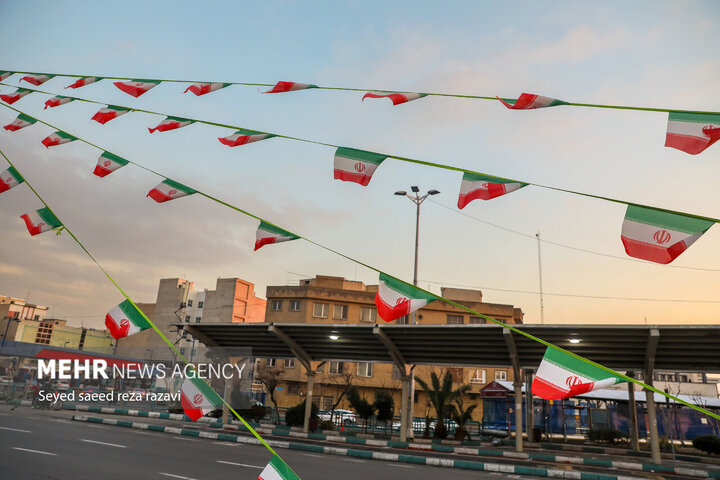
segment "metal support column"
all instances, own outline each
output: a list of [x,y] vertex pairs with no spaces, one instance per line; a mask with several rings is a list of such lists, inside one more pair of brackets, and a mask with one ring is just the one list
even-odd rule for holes
[[514,410],[515,420],[515,431],[516,435],[515,442],[515,448],[516,452],[523,452],[522,419],[522,370],[520,369],[518,355],[512,332],[508,329],[504,327],[503,333],[513,369],[513,379],[515,399],[515,406]]
[[400,416],[401,420],[400,433],[400,442],[407,442],[408,436],[408,416],[406,413],[408,410],[410,377],[401,372],[402,373],[401,380],[401,405]]
[[307,389],[305,403],[305,408],[303,426],[303,433],[309,433],[309,424],[312,408],[313,387],[315,372],[311,370],[307,370]]
[[[661,459],[657,421],[656,408],[654,398],[654,392],[645,389],[646,405],[647,406],[651,453],[652,459],[655,464],[661,464]],[[652,329],[648,338],[646,353],[645,369],[644,374],[644,381],[648,386],[653,386],[654,365],[655,355],[659,338],[659,330]]]
[[413,385],[412,370],[409,375],[407,369],[407,364],[401,352],[383,329],[383,328],[377,325],[373,329],[373,333],[381,342],[385,347],[395,366],[400,373],[402,389],[401,392],[401,412],[400,410],[401,423],[400,442],[406,442],[408,438],[414,438],[412,410],[412,398],[411,389]]
[[531,389],[533,377],[533,370],[525,370],[525,377],[526,378],[525,385],[526,413],[526,427],[527,441],[531,442],[533,437],[532,437],[534,426],[534,401]]
[[[631,447],[634,452],[639,452],[639,439],[638,426],[637,411],[635,397],[634,383],[628,382],[628,397],[629,401],[628,404],[630,420],[630,425]],[[634,372],[630,371],[625,374],[634,379]]]

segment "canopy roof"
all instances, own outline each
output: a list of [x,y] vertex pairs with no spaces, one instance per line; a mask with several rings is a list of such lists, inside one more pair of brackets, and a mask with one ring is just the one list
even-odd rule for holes
[[[546,346],[497,325],[409,325],[277,323],[176,324],[206,345],[225,347],[251,347],[253,357],[281,358],[298,357],[302,359],[324,361],[332,360],[400,363],[458,366],[508,367],[511,363],[511,352],[516,349],[519,368],[537,369],[545,350]],[[720,373],[720,325],[536,325],[513,325],[528,333],[616,370],[644,370],[649,359],[655,370],[690,371]]]

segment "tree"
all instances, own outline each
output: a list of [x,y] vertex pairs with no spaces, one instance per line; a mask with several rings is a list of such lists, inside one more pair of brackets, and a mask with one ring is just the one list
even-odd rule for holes
[[277,401],[275,395],[276,389],[280,382],[281,370],[278,368],[269,367],[266,365],[258,365],[254,378],[262,384],[268,392],[275,409],[276,424],[279,424],[279,413]]
[[454,437],[457,440],[462,441],[466,436],[468,440],[471,440],[470,435],[466,427],[467,423],[472,420],[472,414],[477,406],[477,404],[470,405],[466,410],[464,407],[462,397],[458,397],[455,401],[455,405],[451,405],[451,418],[455,421],[457,425]]
[[342,363],[342,369],[337,383],[340,387],[340,394],[331,409],[330,415],[331,421],[333,418],[335,409],[336,409],[344,397],[352,387],[352,384],[356,374],[353,373],[353,369],[349,368],[347,364]]
[[425,392],[436,413],[437,420],[433,436],[437,438],[443,439],[447,437],[447,427],[444,420],[451,415],[451,406],[453,401],[460,397],[470,389],[470,385],[462,385],[453,391],[453,380],[452,373],[448,371],[445,374],[441,383],[438,375],[434,372],[431,373],[431,385],[428,385],[425,381],[420,378],[415,378]]
[[387,422],[392,421],[394,414],[394,399],[390,393],[381,391],[376,396],[374,406],[377,411],[376,416],[377,420],[384,423],[387,430]]
[[360,418],[364,421],[364,432],[367,433],[367,424],[369,419],[372,418],[375,412],[375,404],[371,404],[365,399],[360,396],[356,387],[352,387],[347,393],[348,399],[352,407]]

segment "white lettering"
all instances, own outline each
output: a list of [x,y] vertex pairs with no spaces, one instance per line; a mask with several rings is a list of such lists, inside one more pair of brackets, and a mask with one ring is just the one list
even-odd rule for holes
[[72,361],[68,359],[62,359],[58,361],[58,374],[57,378],[62,379],[70,379],[72,378],[71,374],[72,370]]
[[46,377],[53,379],[55,378],[55,360],[48,360],[38,359],[38,379],[42,379]]

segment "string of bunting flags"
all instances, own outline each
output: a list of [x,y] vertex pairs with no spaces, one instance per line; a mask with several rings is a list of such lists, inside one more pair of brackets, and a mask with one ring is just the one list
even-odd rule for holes
[[[281,228],[254,214],[197,190],[191,189],[191,193],[197,193],[245,215],[260,221],[257,233],[256,249],[264,245],[286,241],[300,239],[371,270],[380,275],[375,301],[379,316],[387,322],[412,313],[433,301],[442,301],[546,346],[546,352],[532,386],[533,393],[547,399],[565,398],[618,382],[631,382],[719,420],[719,415],[660,390],[553,344],[511,325],[483,314],[459,303],[442,297],[403,281],[377,268],[308,238]],[[106,275],[127,299],[108,313],[106,323],[114,338],[122,338],[150,328],[157,329],[152,323],[103,269]],[[197,402],[193,404],[185,403],[192,416],[211,410],[201,386],[188,384],[187,391],[199,390],[200,394],[194,393]],[[64,228],[47,204],[32,187],[28,184],[60,226]],[[98,266],[102,267],[70,231],[75,240]],[[15,167],[0,150],[16,174],[22,178]],[[148,171],[153,171],[135,162],[129,162]],[[193,413],[192,405],[200,409]],[[568,385],[568,378],[573,380]]]
[[[1,149],[1,154],[10,166],[2,175],[4,179],[7,171],[15,179],[16,185],[25,183],[45,207],[32,214],[22,216],[27,224],[30,216],[37,227],[45,231],[56,228],[60,228],[67,232],[75,242],[103,273],[125,299],[124,301],[109,311],[106,317],[106,325],[115,339],[135,334],[148,329],[153,329],[184,363],[194,372],[195,366],[187,361],[174,345],[157,327],[127,294],[68,227],[61,222],[50,206],[30,183],[22,175]],[[181,405],[185,414],[194,422],[224,404],[273,456],[263,472],[274,473],[284,480],[299,480],[298,476],[262,437],[242,416],[199,375],[187,375],[181,386]]]
[[[274,137],[321,145],[335,148],[333,178],[367,186],[375,172],[387,158],[463,173],[457,205],[461,210],[474,200],[490,200],[511,193],[529,185],[627,205],[625,218],[622,225],[621,238],[626,253],[631,257],[662,264],[669,264],[701,237],[718,219],[637,204],[616,199],[525,181],[510,179],[417,159],[356,149],[313,140],[247,129],[236,126],[206,120],[183,118],[152,111],[123,106],[108,106],[100,109],[92,119],[104,124],[120,114],[134,111],[167,117],[154,128],[149,128],[150,133],[167,131],[198,123],[233,129],[235,133],[218,139],[221,143],[231,146],[243,145]],[[127,164],[122,158],[111,154],[102,154],[93,173],[103,177]],[[149,196],[159,202],[166,201],[193,193],[189,190],[159,186],[160,190],[154,189]],[[22,112],[9,105],[3,105],[18,112],[18,117],[4,128],[9,131],[16,131],[36,123],[37,119]],[[76,140],[75,136],[59,130],[44,139],[42,142],[47,148]],[[71,97],[82,102],[105,105],[104,103],[77,97]],[[30,89],[31,92],[53,95],[49,92]],[[165,197],[161,192],[170,192],[174,194]],[[6,100],[6,95],[0,95],[0,99]]]
[[[4,81],[15,73],[26,74],[18,80],[38,86],[57,76],[80,78],[73,83],[65,87],[75,89],[92,84],[104,79],[125,80],[113,84],[122,91],[137,98],[163,82],[192,83],[184,92],[191,92],[198,96],[205,95],[233,85],[272,87],[262,93],[283,93],[309,89],[352,91],[366,91],[362,101],[367,98],[388,99],[396,106],[424,97],[431,96],[486,100],[497,100],[507,108],[513,110],[531,110],[559,106],[570,106],[659,112],[668,113],[668,122],[665,146],[678,149],[692,155],[699,154],[720,139],[720,112],[687,110],[570,102],[531,93],[522,93],[517,99],[486,96],[440,93],[400,92],[383,90],[379,91],[363,89],[327,86],[286,81],[280,81],[275,84],[242,82],[215,82],[183,80],[153,79],[135,79],[127,77],[115,77],[83,76],[71,74],[53,74],[30,72],[0,71],[0,81]],[[20,87],[10,98],[13,102],[28,94]],[[62,97],[55,101],[62,101]]]

